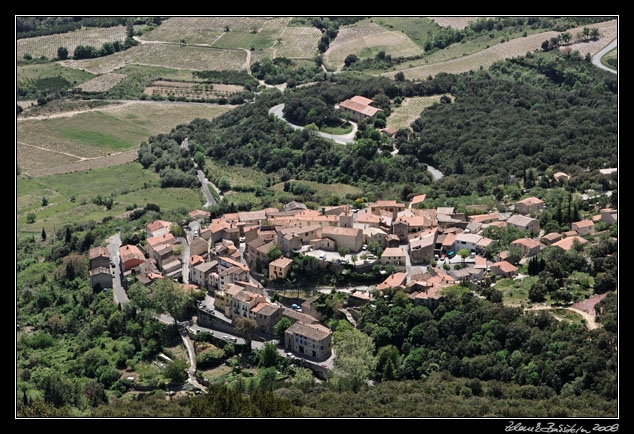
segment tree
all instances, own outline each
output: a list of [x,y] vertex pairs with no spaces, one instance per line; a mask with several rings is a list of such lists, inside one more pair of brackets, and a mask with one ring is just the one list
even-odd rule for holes
[[358,57],[357,56],[353,54],[349,54],[345,59],[344,62],[345,66],[349,66],[353,63],[355,63],[358,59]]
[[313,376],[312,371],[306,368],[301,367],[296,370],[296,373],[290,383],[295,387],[301,390],[305,393],[309,391],[315,384],[315,380]]
[[289,318],[285,317],[284,317],[278,321],[274,327],[274,332],[276,337],[281,340],[284,340],[285,332],[292,324],[292,322]]
[[463,259],[463,265],[464,263],[465,259],[470,256],[470,253],[468,249],[462,249],[458,251],[458,255]]
[[160,313],[168,313],[174,319],[174,323],[183,318],[186,312],[187,308],[193,305],[193,298],[190,293],[183,290],[171,279],[156,279],[150,286],[150,304],[153,309]]
[[41,236],[41,240],[44,241],[46,241],[47,236],[44,228],[42,228]]
[[350,389],[357,392],[373,374],[376,366],[376,358],[374,355],[374,344],[371,338],[359,330],[355,329],[351,329],[345,331],[339,332],[335,340],[334,349],[337,356],[334,361],[337,378],[337,382],[345,389]]
[[545,301],[546,290],[546,286],[542,283],[538,281],[532,284],[529,290],[529,300],[533,302],[541,302]]
[[186,371],[188,367],[187,361],[180,359],[175,359],[169,363],[166,367],[164,372],[164,376],[173,383],[181,384],[186,380],[188,376]]
[[282,256],[282,252],[279,248],[275,246],[271,246],[268,253],[267,254],[267,258],[268,262],[271,262],[277,259]]
[[251,344],[252,337],[253,331],[256,326],[256,321],[250,318],[236,318],[234,322],[235,329],[241,337],[245,339],[247,347],[250,348]]
[[337,250],[340,256],[343,257],[344,257],[350,252],[349,249],[343,246],[340,246]]
[[68,49],[62,46],[60,46],[57,51],[57,58],[60,60],[64,60],[68,59],[68,53],[69,55]]
[[258,362],[258,366],[266,368],[272,367],[276,366],[282,357],[281,357],[277,351],[277,346],[273,343],[269,342],[265,343],[262,349],[258,351],[257,356]]

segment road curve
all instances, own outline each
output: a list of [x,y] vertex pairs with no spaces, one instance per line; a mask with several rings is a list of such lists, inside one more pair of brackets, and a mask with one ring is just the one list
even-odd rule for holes
[[617,71],[611,68],[607,67],[601,63],[601,58],[610,51],[615,48],[618,44],[618,39],[614,39],[612,42],[595,54],[592,58],[592,63],[598,67],[614,74],[618,74]]
[[[357,129],[357,125],[353,122],[349,122],[353,125],[353,129],[350,133],[343,135],[336,135],[320,132],[318,132],[318,135],[324,138],[333,140],[338,143],[343,144],[349,144],[355,141],[355,136]],[[270,108],[268,113],[274,115],[278,118],[286,122],[290,126],[294,129],[303,129],[304,127],[292,124],[286,120],[283,116],[283,112],[284,104],[279,104]]]

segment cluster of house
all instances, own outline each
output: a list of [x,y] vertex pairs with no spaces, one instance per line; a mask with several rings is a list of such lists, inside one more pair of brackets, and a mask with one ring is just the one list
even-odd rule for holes
[[[544,209],[544,201],[531,197],[514,203],[513,212],[466,215],[446,206],[432,209],[417,208],[426,199],[424,194],[413,197],[408,205],[394,200],[380,200],[360,210],[351,209],[349,205],[332,206],[313,210],[298,202],[287,203],[282,210],[271,208],[248,212],[228,213],[217,219],[209,219],[209,213],[196,210],[189,215],[201,224],[188,242],[189,256],[184,258],[181,245],[170,232],[171,223],[159,220],[146,225],[147,236],[143,246],[125,245],[119,249],[120,267],[124,275],[132,273],[142,283],[147,285],[157,278],[187,277],[189,283],[213,293],[215,310],[230,321],[240,318],[252,318],[256,324],[256,331],[272,335],[275,324],[284,316],[294,323],[286,332],[285,344],[288,349],[320,360],[331,355],[331,331],[319,323],[318,312],[304,305],[301,312],[270,301],[258,280],[268,275],[268,280],[285,279],[293,266],[292,253],[319,254],[320,264],[327,265],[326,252],[335,252],[344,247],[348,255],[360,255],[371,260],[362,260],[365,267],[374,265],[391,266],[396,270],[375,288],[381,292],[389,288],[405,290],[414,303],[433,307],[438,301],[444,288],[466,279],[476,281],[491,273],[505,277],[513,277],[519,269],[507,261],[509,251],[499,253],[492,262],[484,258],[488,248],[496,247],[496,241],[483,236],[483,231],[490,226],[500,227],[511,226],[534,234],[535,238],[522,238],[512,242],[510,246],[519,248],[525,257],[535,256],[544,246],[553,245],[569,251],[575,242],[587,243],[583,236],[593,233],[595,221],[616,222],[616,210],[605,209],[593,219],[573,223],[570,233],[540,235],[539,219],[532,217]],[[91,283],[106,287],[111,279],[108,249],[97,247],[90,251]],[[423,264],[427,265],[433,261],[461,265],[444,270],[438,267],[427,267],[425,272],[416,272],[414,266]],[[368,292],[354,292],[348,301],[353,305],[366,303],[372,297]],[[380,257],[368,255],[367,246],[375,242],[382,250]],[[269,253],[276,247],[283,255],[269,262]],[[456,255],[464,250],[470,255]]]

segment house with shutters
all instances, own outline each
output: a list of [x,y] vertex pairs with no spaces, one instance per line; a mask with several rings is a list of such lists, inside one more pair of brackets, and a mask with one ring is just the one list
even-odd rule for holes
[[301,355],[317,360],[326,360],[332,355],[332,331],[328,328],[320,324],[308,324],[298,321],[289,327],[285,332],[284,345],[286,349]]

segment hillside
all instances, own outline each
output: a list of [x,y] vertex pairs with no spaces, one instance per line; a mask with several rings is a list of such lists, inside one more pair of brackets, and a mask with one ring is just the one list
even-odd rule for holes
[[283,419],[306,418],[415,418],[422,423],[492,424],[499,428],[532,431],[533,425],[509,427],[518,418],[534,418],[545,424],[566,418],[580,430],[614,430],[620,416],[618,223],[619,107],[618,73],[597,68],[590,57],[617,38],[619,16],[301,16],[45,17],[16,17],[16,294],[16,418],[176,418]]

